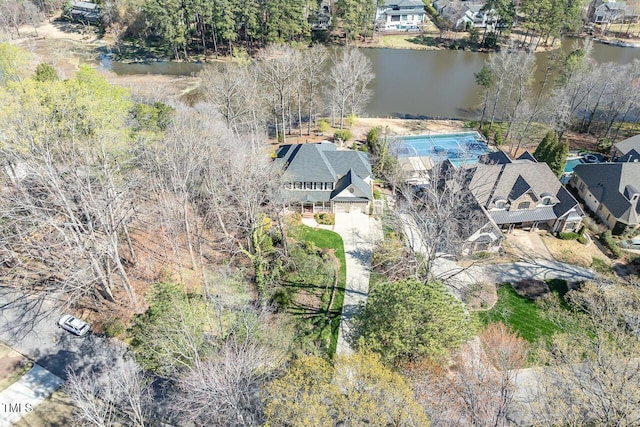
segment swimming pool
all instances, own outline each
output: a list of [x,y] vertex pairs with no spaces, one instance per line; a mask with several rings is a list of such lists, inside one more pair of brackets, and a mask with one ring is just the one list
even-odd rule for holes
[[398,157],[404,157],[427,156],[437,161],[441,160],[448,159],[456,166],[467,163],[476,163],[479,156],[489,152],[484,138],[477,132],[467,132],[463,133],[442,134],[407,136],[399,137],[396,146]]
[[574,158],[568,159],[565,166],[564,171],[565,174],[569,174],[572,173],[574,168],[579,164],[583,163],[582,157],[578,157],[580,158]]

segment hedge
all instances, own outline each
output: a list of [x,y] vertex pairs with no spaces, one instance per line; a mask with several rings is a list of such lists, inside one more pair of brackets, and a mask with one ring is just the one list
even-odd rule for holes
[[600,239],[607,247],[616,258],[619,258],[623,255],[621,249],[617,246],[616,242],[613,238],[610,229],[600,234]]

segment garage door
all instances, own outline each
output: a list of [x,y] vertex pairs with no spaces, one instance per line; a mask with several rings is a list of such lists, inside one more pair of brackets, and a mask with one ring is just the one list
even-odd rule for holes
[[351,203],[347,202],[334,202],[334,212],[337,213],[350,213]]
[[351,203],[350,213],[365,213],[366,207],[366,203]]

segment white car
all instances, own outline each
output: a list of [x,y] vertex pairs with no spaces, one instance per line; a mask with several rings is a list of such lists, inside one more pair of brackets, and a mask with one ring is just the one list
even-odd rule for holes
[[619,246],[626,249],[636,250],[640,250],[640,236],[634,238],[619,242]]
[[87,334],[90,330],[89,325],[85,322],[69,314],[65,314],[60,318],[58,322],[58,326],[78,336],[83,336]]

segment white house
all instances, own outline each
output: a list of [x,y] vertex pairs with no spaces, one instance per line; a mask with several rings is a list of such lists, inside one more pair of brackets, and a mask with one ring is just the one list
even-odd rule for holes
[[442,18],[448,21],[454,29],[463,31],[470,27],[481,28],[486,28],[494,31],[500,17],[494,9],[484,10],[485,2],[478,2],[454,0],[434,0],[433,7]]
[[418,31],[424,21],[426,12],[425,13],[424,4],[422,0],[384,0],[379,6],[376,11],[376,24],[378,29],[390,31]]
[[463,30],[469,27],[484,28],[491,30],[495,30],[499,17],[496,11],[492,9],[486,11],[481,9],[485,6],[482,4],[470,4],[465,6],[464,14],[462,16],[456,23],[456,29],[461,29]]
[[595,4],[592,20],[596,23],[611,23],[620,22],[624,20],[626,12],[626,4],[623,2],[601,0],[597,0]]

